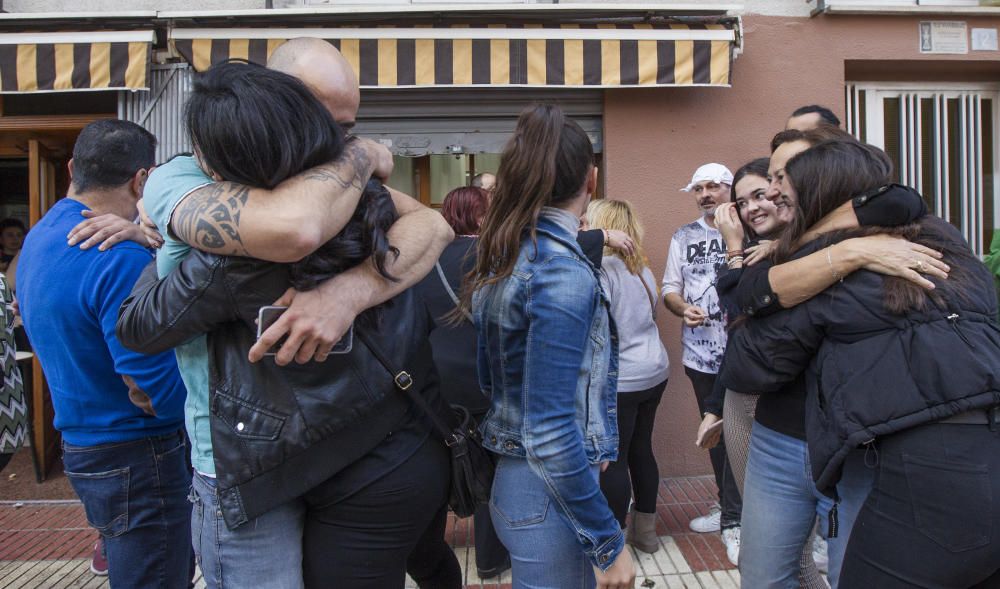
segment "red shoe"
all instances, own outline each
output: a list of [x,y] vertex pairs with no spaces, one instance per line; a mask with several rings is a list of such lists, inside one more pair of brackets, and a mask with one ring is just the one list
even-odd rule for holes
[[104,545],[103,538],[99,538],[95,544],[95,545],[89,569],[94,575],[101,576],[108,576],[108,563],[104,549]]

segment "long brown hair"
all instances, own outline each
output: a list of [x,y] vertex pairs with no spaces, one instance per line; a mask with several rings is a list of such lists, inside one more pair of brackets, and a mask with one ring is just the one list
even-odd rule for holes
[[[775,256],[776,262],[787,261],[799,246],[798,242],[807,229],[838,207],[859,195],[891,184],[892,164],[885,152],[876,147],[854,141],[836,140],[822,142],[790,159],[785,168],[788,178],[798,195],[798,205],[796,215],[779,242]],[[897,314],[926,309],[930,301],[945,308],[949,297],[964,299],[963,288],[973,278],[962,268],[968,265],[952,263],[960,259],[972,261],[975,257],[954,230],[942,220],[929,216],[913,224],[899,227],[867,227],[847,231],[833,232],[822,237],[822,243],[829,244],[851,237],[879,234],[895,235],[943,252],[945,261],[952,267],[947,281],[933,279],[937,288],[929,291],[903,278],[884,276],[884,306],[889,311]]]
[[789,159],[785,166],[785,172],[797,194],[797,203],[793,220],[788,224],[777,246],[775,258],[778,262],[787,261],[798,247],[798,241],[807,230],[825,216],[855,196],[891,182],[892,164],[885,152],[875,147],[852,140],[836,140],[821,142]]
[[467,306],[474,290],[509,277],[513,270],[524,234],[529,234],[534,242],[537,222],[542,207],[558,205],[575,197],[584,185],[594,160],[593,148],[587,135],[574,121],[566,117],[557,105],[539,104],[527,108],[520,114],[516,128],[502,154],[490,205],[480,228],[476,263],[463,284],[463,305]]

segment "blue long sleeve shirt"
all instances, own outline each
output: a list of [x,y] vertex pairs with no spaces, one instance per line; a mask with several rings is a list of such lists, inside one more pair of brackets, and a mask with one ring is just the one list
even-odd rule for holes
[[[26,237],[17,269],[18,298],[25,328],[47,378],[55,411],[55,426],[69,444],[87,446],[126,441],[170,433],[182,427],[185,392],[172,351],[155,355],[144,355],[124,349],[114,334],[119,308],[144,268],[154,258],[145,248],[130,242],[119,243],[103,253],[96,248],[85,250],[67,244],[67,233],[84,218],[80,214],[86,207],[78,201],[66,197],[55,204]],[[156,415],[148,415],[130,401],[122,375],[130,376],[150,398]]]

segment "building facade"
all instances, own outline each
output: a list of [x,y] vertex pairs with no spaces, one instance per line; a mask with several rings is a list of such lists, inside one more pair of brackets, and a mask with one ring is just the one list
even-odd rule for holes
[[[699,164],[717,160],[733,169],[768,152],[768,142],[798,105],[821,104],[832,108],[858,137],[885,148],[896,161],[900,181],[920,189],[933,210],[957,225],[980,253],[1000,220],[996,182],[1000,56],[996,44],[1000,7],[968,0],[772,1],[682,3],[678,2],[478,3],[404,1],[344,4],[319,0],[219,1],[207,12],[191,0],[165,4],[152,0],[112,1],[5,0],[0,18],[0,174],[5,192],[0,198],[3,211],[35,221],[65,188],[64,163],[76,129],[95,117],[116,116],[140,122],[161,138],[160,159],[190,148],[181,128],[181,110],[193,73],[232,56],[261,62],[284,39],[308,34],[330,40],[356,66],[363,89],[358,133],[379,139],[397,155],[393,185],[432,205],[479,171],[494,171],[504,142],[523,106],[537,100],[557,101],[584,126],[599,153],[603,196],[631,200],[646,224],[646,250],[655,274],[662,275],[671,233],[697,215],[689,196],[679,191]],[[709,473],[708,456],[693,445],[699,414],[680,362],[680,320],[661,312],[660,331],[673,361],[672,377],[660,408],[655,441],[663,475]],[[44,404],[43,378],[36,378],[36,403]],[[23,191],[6,188],[27,176]]]

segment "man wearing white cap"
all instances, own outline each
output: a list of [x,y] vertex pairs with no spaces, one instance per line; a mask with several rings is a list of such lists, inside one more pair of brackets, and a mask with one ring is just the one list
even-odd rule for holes
[[[720,307],[715,285],[718,272],[726,263],[725,243],[715,225],[714,213],[717,206],[729,201],[733,176],[729,169],[719,163],[707,163],[696,170],[689,184],[680,190],[692,194],[701,216],[695,221],[679,228],[672,237],[662,289],[665,304],[672,313],[683,319],[682,341],[685,372],[693,384],[700,411],[704,413],[703,401],[712,390],[726,346],[726,319]],[[720,440],[719,444],[709,451],[718,488],[721,508],[714,507],[709,514],[693,519],[689,525],[695,532],[713,532],[721,529],[728,553],[738,556],[741,499],[726,458],[724,443]]]

